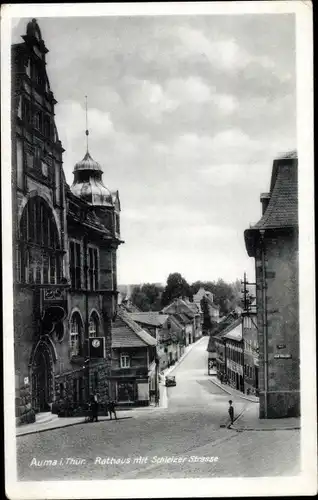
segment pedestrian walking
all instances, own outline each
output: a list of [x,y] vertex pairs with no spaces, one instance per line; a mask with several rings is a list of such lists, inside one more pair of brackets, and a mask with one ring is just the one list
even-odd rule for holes
[[157,392],[155,395],[155,406],[159,406],[159,395]]
[[229,425],[233,425],[234,421],[234,409],[232,405],[232,400],[229,400],[229,406],[228,411],[230,418],[231,424]]
[[109,416],[110,414],[110,420],[112,420],[112,415],[113,413],[115,418],[117,421],[117,416],[115,406],[115,401],[111,400],[110,402],[109,400],[107,407],[108,405]]

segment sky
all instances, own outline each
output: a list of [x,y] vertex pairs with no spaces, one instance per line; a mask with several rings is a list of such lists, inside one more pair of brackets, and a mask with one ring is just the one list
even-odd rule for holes
[[[88,98],[89,149],[93,158],[102,165],[104,184],[111,190],[119,190],[121,205],[121,235],[124,242],[118,252],[118,280],[120,284],[150,282],[165,283],[169,273],[180,272],[190,284],[196,280],[211,281],[221,278],[230,282],[242,277],[245,270],[249,279],[254,279],[254,259],[248,257],[245,247],[243,231],[261,217],[260,194],[269,190],[273,159],[279,154],[296,148],[295,26],[293,14],[240,15],[93,17],[37,18],[47,49],[47,69],[51,88],[58,103],[55,108],[59,136],[65,151],[63,159],[67,182],[72,185],[74,164],[83,158],[86,150],[85,126],[85,94]],[[13,25],[13,42],[18,42],[25,31],[27,19],[15,19]]]

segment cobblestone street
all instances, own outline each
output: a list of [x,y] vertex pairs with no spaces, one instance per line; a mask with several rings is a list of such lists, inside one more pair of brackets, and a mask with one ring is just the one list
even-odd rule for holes
[[[227,421],[228,394],[213,384],[206,373],[207,365],[207,338],[203,338],[193,348],[172,374],[176,376],[178,386],[167,389],[168,409],[152,409],[141,411],[119,412],[119,421],[103,420],[97,423],[76,425],[17,438],[18,479],[28,481],[54,480],[159,478],[208,477],[243,477],[295,475],[299,466],[300,444],[300,431],[293,430],[235,432],[237,431],[219,427]],[[232,397],[236,414],[254,404],[238,397]]]

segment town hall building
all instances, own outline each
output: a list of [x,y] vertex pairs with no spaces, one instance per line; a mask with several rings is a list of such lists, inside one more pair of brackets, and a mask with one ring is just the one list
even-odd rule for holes
[[109,397],[111,361],[111,327],[117,311],[117,281],[116,252],[120,243],[120,204],[118,191],[109,191],[103,183],[102,166],[91,157],[87,145],[83,144],[84,158],[74,166],[74,179],[71,188],[66,182],[63,170],[63,149],[54,120],[56,101],[52,92],[46,70],[46,49],[37,20],[33,19],[27,26],[23,41],[12,46],[12,191],[14,299],[14,344],[17,424],[33,422],[35,413],[52,410],[52,405],[61,400],[77,403],[87,399],[96,389],[103,399]]

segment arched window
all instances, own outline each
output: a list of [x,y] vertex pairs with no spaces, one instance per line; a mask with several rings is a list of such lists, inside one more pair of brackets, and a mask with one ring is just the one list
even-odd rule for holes
[[61,278],[62,254],[60,248],[57,228],[50,208],[44,200],[40,197],[34,197],[29,201],[24,209],[21,219],[20,228],[20,239],[18,252],[20,260],[20,266],[19,277],[22,282],[44,284],[55,284],[59,283]]
[[71,318],[70,325],[70,357],[77,356],[81,354],[82,348],[82,341],[81,343],[82,335],[82,331],[83,327],[81,318],[79,314],[80,313],[74,312]]
[[94,312],[93,312],[90,317],[89,324],[89,337],[96,337],[98,336],[98,332],[99,322],[97,314]]

